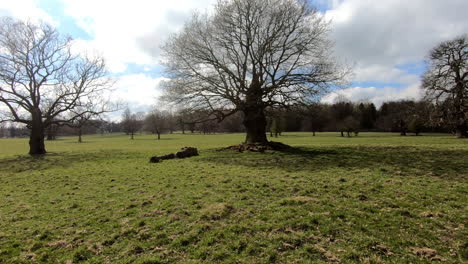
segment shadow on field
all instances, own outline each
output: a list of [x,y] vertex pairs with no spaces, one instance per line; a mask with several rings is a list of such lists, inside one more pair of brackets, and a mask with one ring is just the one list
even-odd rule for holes
[[132,154],[109,150],[105,151],[98,152],[76,153],[64,152],[58,153],[50,152],[44,155],[39,156],[21,155],[14,158],[10,158],[0,159],[0,171],[5,172],[20,172],[27,171],[48,169],[56,167],[66,168],[69,167],[75,163],[88,162],[86,161],[108,160],[109,157],[122,158]]
[[305,147],[294,148],[284,151],[268,151],[264,153],[253,153],[219,152],[200,159],[202,161],[217,163],[227,165],[237,165],[260,168],[282,169],[286,171],[309,171],[311,172],[337,168],[345,170],[362,169],[376,169],[384,173],[390,173],[403,176],[408,175],[426,175],[457,179],[464,179],[468,178],[468,163],[466,157],[468,157],[468,151],[462,150],[442,150],[427,148],[420,148],[409,146],[400,146],[396,147],[388,146],[352,146],[348,147],[331,147],[303,148]]

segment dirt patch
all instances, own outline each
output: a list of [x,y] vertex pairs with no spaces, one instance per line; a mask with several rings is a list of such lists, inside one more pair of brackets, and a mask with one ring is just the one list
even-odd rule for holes
[[432,261],[445,261],[445,259],[444,259],[439,255],[438,254],[436,250],[428,248],[413,248],[412,250],[413,254],[414,254],[420,257],[428,259]]
[[316,199],[311,197],[305,196],[293,196],[295,197],[291,197],[285,198],[280,201],[280,205],[301,205],[314,201],[316,201]]
[[390,250],[390,248],[384,245],[378,244],[373,244],[369,246],[371,250],[376,252],[381,255],[391,256],[395,254]]
[[229,215],[234,209],[232,206],[224,203],[217,203],[209,205],[201,210],[201,218],[207,220],[218,220],[223,218]]
[[418,216],[423,217],[432,218],[439,217],[443,217],[443,214],[438,212],[423,212]]
[[63,248],[72,248],[73,246],[71,244],[64,240],[60,240],[58,241],[52,242],[47,244],[48,247]]

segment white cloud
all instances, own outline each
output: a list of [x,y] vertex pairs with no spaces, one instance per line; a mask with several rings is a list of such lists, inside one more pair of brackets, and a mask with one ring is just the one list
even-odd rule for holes
[[418,83],[405,88],[383,87],[385,88],[369,87],[354,87],[345,89],[335,92],[329,94],[321,99],[321,102],[328,103],[332,103],[341,95],[352,101],[357,102],[361,101],[372,102],[378,107],[384,102],[392,100],[393,101],[409,99],[410,100],[417,100],[422,98],[422,92]]
[[[127,63],[134,63],[140,65],[157,65],[158,59],[154,57],[159,54],[158,48],[170,34],[181,28],[186,18],[190,16],[193,10],[210,7],[214,0],[190,1],[175,0],[167,1],[142,0],[136,1],[106,1],[84,0],[79,1],[71,0],[63,0],[65,5],[65,14],[74,18],[79,26],[91,35],[93,39],[86,42],[97,50],[101,50],[113,72],[125,72]],[[153,50],[152,54],[146,50]]]
[[116,90],[113,94],[113,98],[127,102],[131,108],[136,108],[134,109],[142,108],[142,106],[149,107],[156,103],[157,97],[161,95],[161,90],[158,88],[161,81],[166,80],[163,77],[155,78],[142,73],[138,74],[124,75],[118,78],[117,82],[115,86]]
[[[355,87],[346,89],[339,92],[353,100],[369,100],[379,105],[384,101],[413,98],[420,99],[420,76],[407,71],[401,65],[421,64],[431,49],[441,42],[465,33],[468,27],[468,17],[465,12],[468,8],[468,0],[413,0],[409,1],[403,0],[318,0],[327,1],[332,9],[325,13],[325,17],[332,20],[332,29],[331,36],[336,44],[336,55],[340,58],[345,58],[355,64],[355,75],[353,81],[374,83],[376,87]],[[379,82],[383,85],[391,83],[397,83],[407,88],[383,87],[378,87]],[[337,94],[333,93],[322,99],[328,102],[333,101]]]
[[333,20],[332,25],[333,29],[332,36],[335,40],[338,56],[344,56],[358,63],[360,67],[377,64],[392,67],[398,64],[409,63],[423,59],[431,48],[443,41],[465,33],[468,27],[468,17],[465,12],[468,8],[468,0],[413,0],[409,1],[403,0],[346,0],[340,2],[335,9],[326,12],[326,17]]
[[53,19],[48,13],[41,9],[37,7],[38,1],[36,0],[2,0],[0,7],[0,16],[11,16],[23,20],[30,20],[37,21],[41,20],[50,24],[56,26],[60,23]]
[[373,65],[368,65],[364,67],[356,67],[354,70],[355,75],[354,80],[358,82],[373,82],[394,83],[398,83],[409,84],[418,82],[420,78],[418,75],[410,74],[403,70],[386,66],[384,65],[375,64]]

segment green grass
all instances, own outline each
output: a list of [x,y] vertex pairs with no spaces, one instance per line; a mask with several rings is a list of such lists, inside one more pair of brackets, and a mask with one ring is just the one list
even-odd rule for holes
[[[441,260],[447,263],[462,263],[468,261],[467,229],[468,141],[456,139],[449,135],[401,136],[381,133],[361,133],[359,137],[342,138],[336,133],[319,133],[315,138],[305,133],[287,133],[276,140],[297,147],[288,152],[242,153],[215,150],[221,147],[242,142],[243,134],[213,135],[164,135],[159,142],[149,135],[137,136],[133,141],[122,135],[86,136],[83,144],[75,143],[77,138],[63,138],[46,144],[49,154],[41,158],[28,157],[27,139],[0,139],[0,263],[262,263],[424,263]],[[169,160],[156,164],[148,163],[149,156],[177,151],[182,146],[193,146],[199,148],[201,156],[180,160]]]

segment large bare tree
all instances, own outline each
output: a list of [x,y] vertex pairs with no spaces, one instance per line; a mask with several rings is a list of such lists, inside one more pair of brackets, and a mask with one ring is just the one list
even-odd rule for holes
[[195,14],[180,32],[172,37],[163,48],[169,81],[165,82],[166,92],[166,99],[196,110],[209,109],[214,117],[220,120],[239,111],[244,115],[244,124],[247,134],[245,142],[267,144],[265,109],[305,103],[315,99],[317,95],[325,91],[331,86],[342,83],[349,71],[338,65],[332,55],[333,43],[328,39],[329,23],[305,0],[221,0],[215,5],[213,14]]
[[453,127],[456,132],[457,137],[462,138],[468,137],[468,35],[463,35],[452,40],[443,42],[431,50],[428,59],[428,68],[423,77],[423,87],[426,93],[426,98],[435,101],[439,110],[439,117],[447,124]]
[[18,21],[10,18],[5,18],[0,21],[0,109],[2,109],[1,122],[7,121],[23,123],[30,129],[29,154],[42,154],[46,153],[44,142],[44,132],[51,125],[60,125],[72,123],[95,108],[96,103],[110,87],[112,83],[107,74],[104,61],[100,56],[88,57],[72,52],[72,38],[61,36],[57,30],[48,24]]

